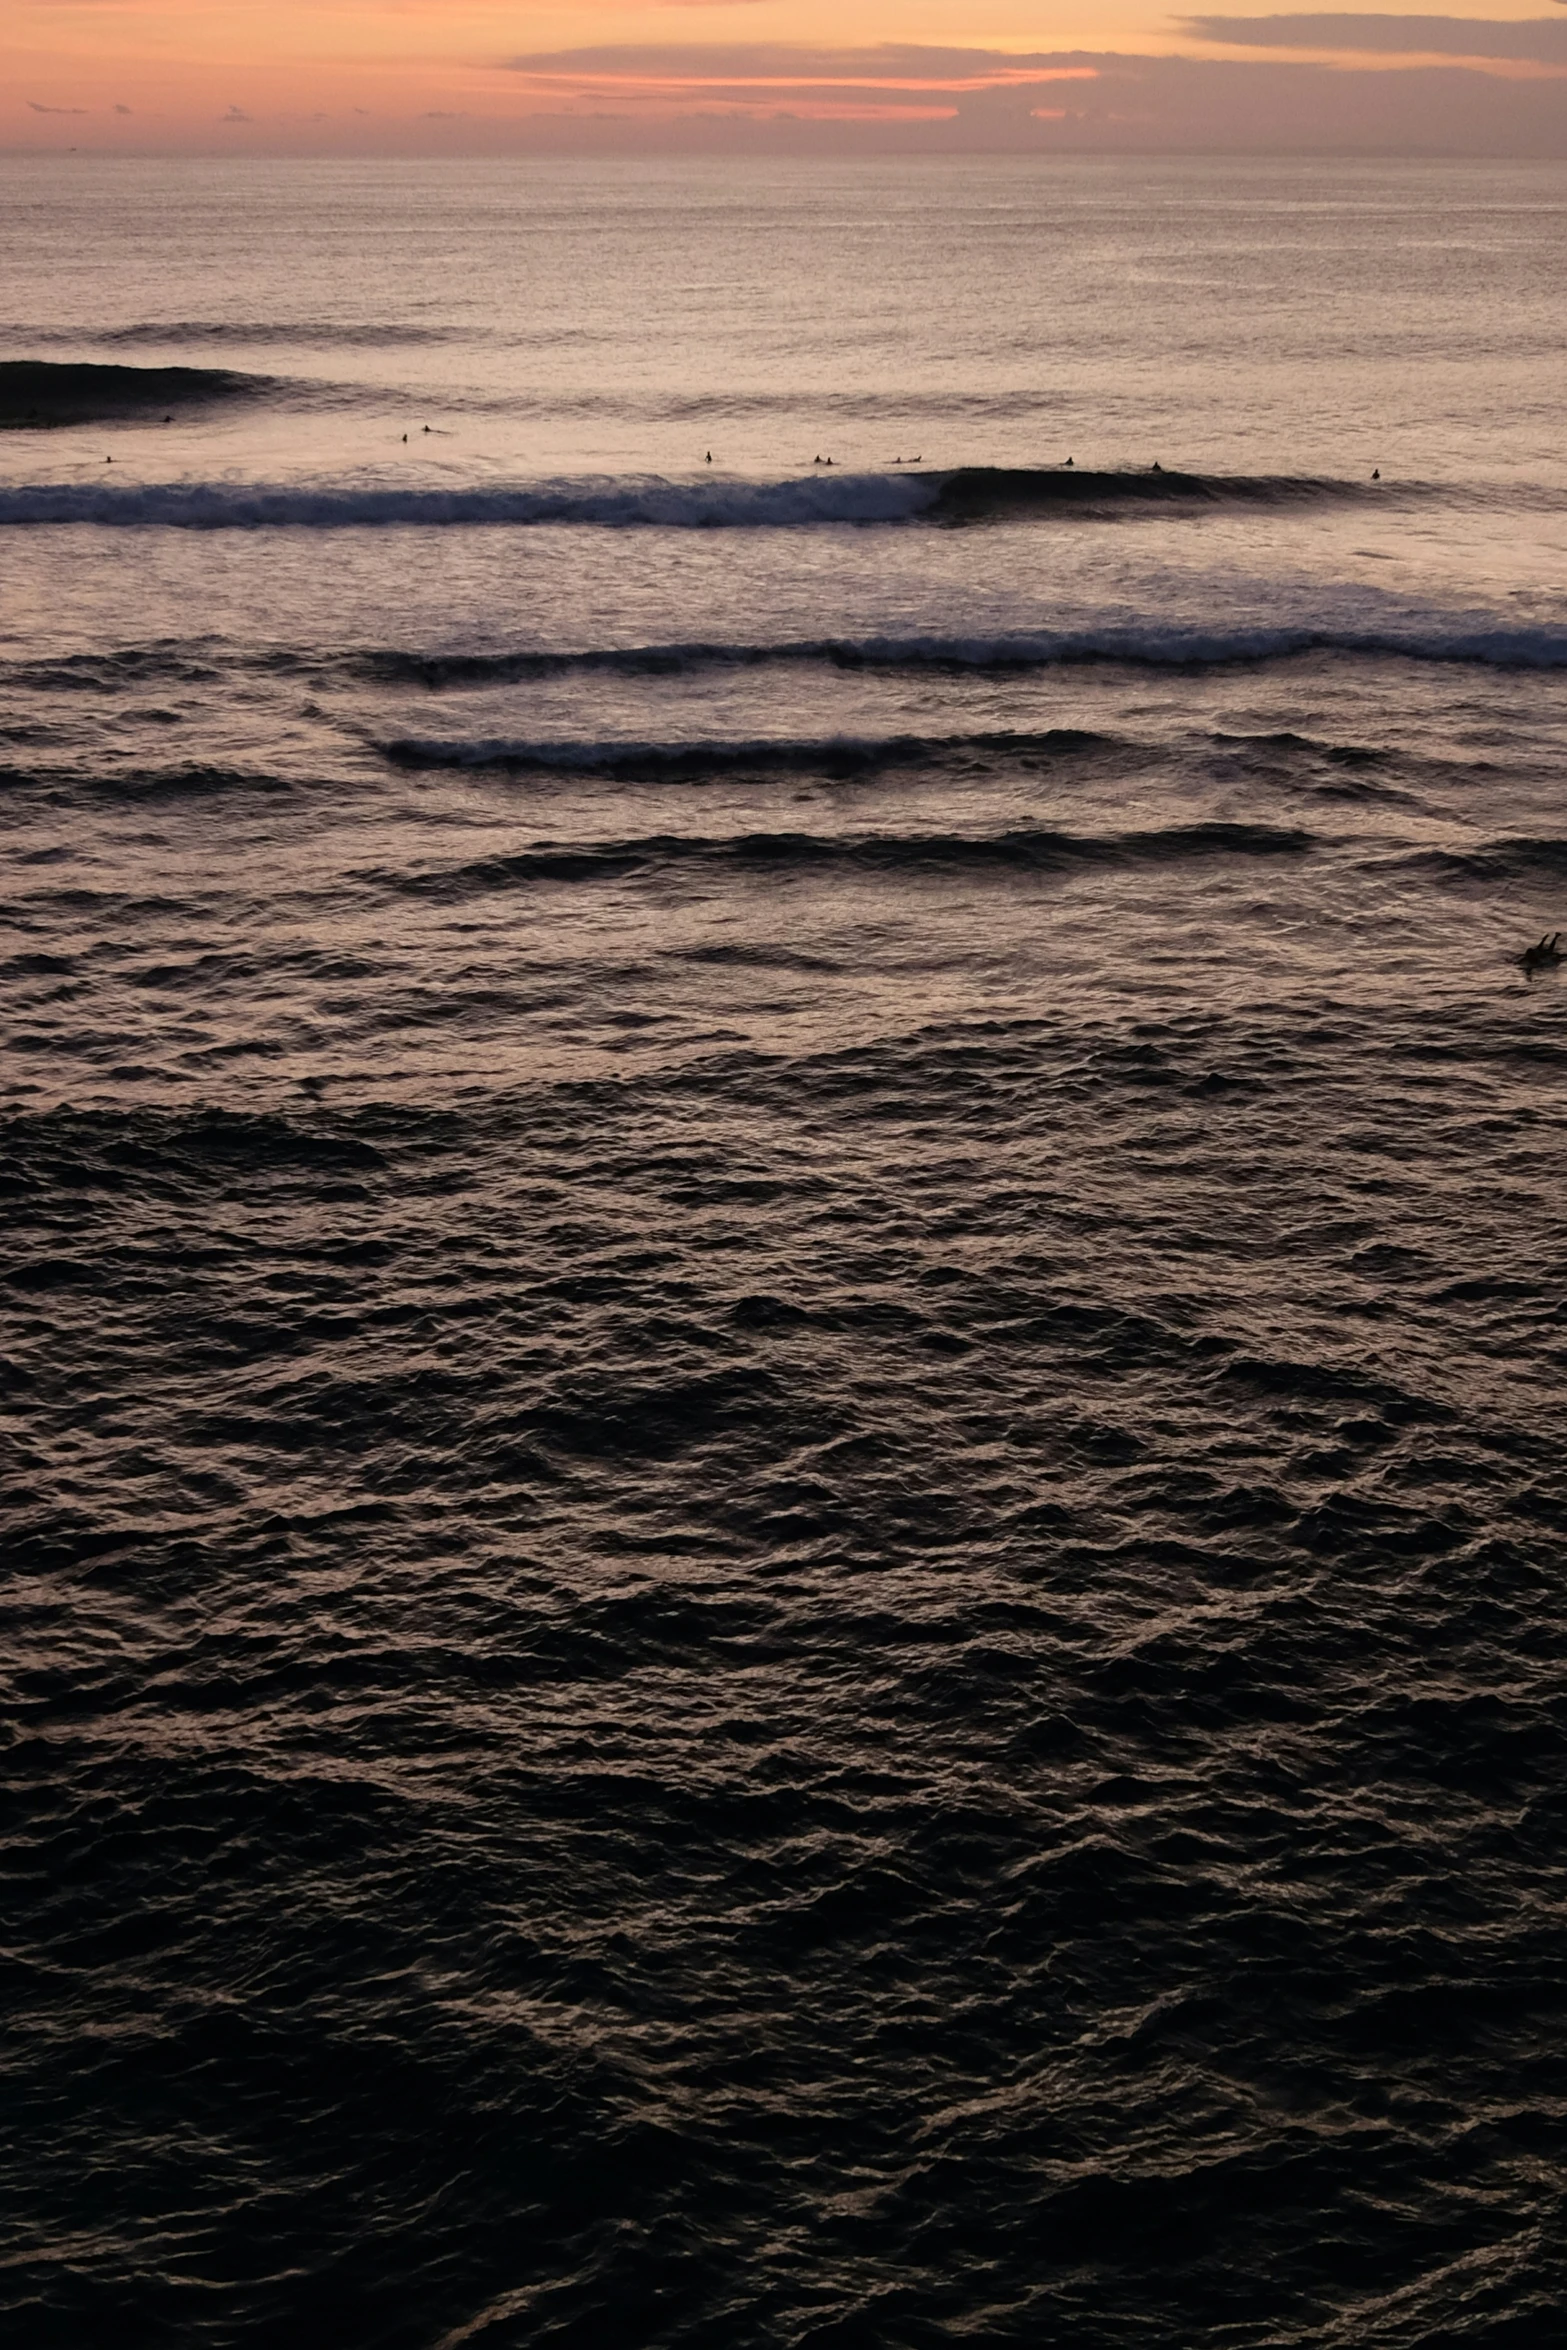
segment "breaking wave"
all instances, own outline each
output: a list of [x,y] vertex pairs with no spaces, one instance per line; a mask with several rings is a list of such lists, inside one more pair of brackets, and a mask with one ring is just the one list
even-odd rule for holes
[[[515,526],[562,523],[607,527],[750,528],[933,521],[954,523],[1039,513],[1097,513],[1153,506],[1279,505],[1381,494],[1360,485],[1310,479],[1021,469],[963,468],[946,472],[820,470],[775,481],[601,477],[462,487],[387,482],[270,484],[223,481],[131,484],[67,483],[15,485],[0,493],[0,525],[75,523],[192,528],[452,526]],[[95,376],[214,375],[223,371],[69,370]]]
[[661,479],[590,478],[518,485],[451,488],[365,483],[350,486],[208,482],[117,485],[74,483],[19,485],[0,490],[0,526],[86,523],[114,527],[343,529],[400,526],[522,526],[556,523],[605,527],[732,528],[906,521],[933,508],[940,485],[936,477],[823,473],[803,479],[766,483],[718,480],[682,483]]
[[[1096,470],[1065,466],[1044,468],[963,467],[942,477],[936,510],[956,520],[1037,510],[1066,510],[1085,507],[1190,504],[1212,506],[1233,503],[1274,506],[1384,497],[1381,485],[1310,476],[1249,476],[1207,475],[1161,468]],[[1407,485],[1396,495],[1409,495]]]
[[0,427],[57,426],[104,421],[264,395],[272,388],[269,379],[219,367],[141,367],[97,363],[12,360],[0,362]]

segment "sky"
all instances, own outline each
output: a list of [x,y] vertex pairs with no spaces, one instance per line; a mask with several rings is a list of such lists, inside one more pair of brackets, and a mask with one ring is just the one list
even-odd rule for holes
[[1567,156],[1567,0],[1521,15],[1517,0],[1475,0],[1463,16],[1395,8],[1376,13],[1166,14],[1143,0],[556,0],[534,7],[500,0],[7,0],[0,32],[0,148],[13,152],[384,155],[673,152],[1294,151]]

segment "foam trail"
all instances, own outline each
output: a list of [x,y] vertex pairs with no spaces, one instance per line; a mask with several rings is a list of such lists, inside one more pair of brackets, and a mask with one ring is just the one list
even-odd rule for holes
[[18,485],[0,491],[0,526],[87,524],[112,527],[343,529],[397,526],[523,526],[556,523],[607,527],[730,528],[903,522],[933,507],[939,486],[937,477],[841,474],[770,483],[605,479],[462,488],[361,485],[271,485],[231,482],[163,483],[128,486],[85,483]]

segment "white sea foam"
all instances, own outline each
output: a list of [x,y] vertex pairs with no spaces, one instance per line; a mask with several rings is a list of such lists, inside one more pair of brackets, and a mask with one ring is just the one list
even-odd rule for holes
[[860,474],[826,471],[770,483],[716,478],[682,482],[659,477],[566,479],[521,485],[409,486],[375,482],[278,484],[220,481],[141,484],[41,483],[0,488],[0,526],[84,524],[112,527],[331,529],[400,526],[522,526],[555,523],[608,527],[727,528],[899,522],[930,509],[940,489],[940,476]]

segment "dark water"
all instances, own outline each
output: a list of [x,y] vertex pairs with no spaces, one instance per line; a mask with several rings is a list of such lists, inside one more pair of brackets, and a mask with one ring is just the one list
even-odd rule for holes
[[[721,174],[657,166],[598,188],[415,171],[342,182],[288,166],[244,198],[219,171],[13,187],[34,307],[6,351],[48,365],[254,364],[263,387],[148,421],[24,423],[0,449],[4,1416],[4,2321],[24,2350],[903,2349],[1059,2342],[1076,2350],[1527,2350],[1559,2339],[1565,2272],[1567,997],[1519,952],[1567,920],[1567,550],[1558,459],[1562,174],[1366,166],[1330,202],[1299,169],[1131,165],[1059,179],[953,166],[929,269],[969,305],[919,331],[865,256],[930,211],[929,174],[781,173],[731,194],[741,235],[780,255],[773,305],[706,287],[713,340],[666,349],[655,311],[695,312]],[[788,412],[804,465],[670,463],[673,433],[756,433]],[[1208,283],[1245,294],[1247,418],[1216,455],[1193,420],[1237,378]],[[1018,356],[1018,253],[1046,253],[1028,317],[1065,305],[1055,359]],[[549,423],[536,465],[455,445],[478,414]],[[347,463],[350,436],[406,414],[451,444]],[[1343,441],[1396,411],[1409,462],[1350,464]],[[1314,298],[1335,329],[1305,397],[1297,359]],[[1035,435],[1048,403],[1072,410],[1073,473]],[[796,248],[829,254],[833,304],[790,276]],[[873,450],[809,468],[859,417]],[[378,279],[395,204],[409,280]]]

